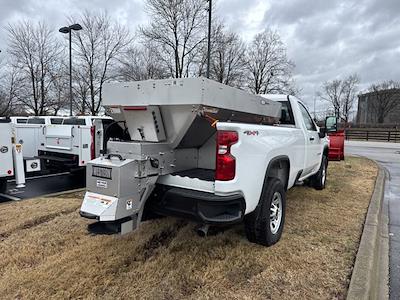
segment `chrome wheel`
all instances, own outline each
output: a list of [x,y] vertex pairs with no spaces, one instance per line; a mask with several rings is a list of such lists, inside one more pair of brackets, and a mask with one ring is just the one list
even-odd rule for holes
[[280,227],[282,218],[282,197],[280,193],[279,192],[275,192],[272,199],[270,209],[270,229],[272,234],[276,234],[278,231]]

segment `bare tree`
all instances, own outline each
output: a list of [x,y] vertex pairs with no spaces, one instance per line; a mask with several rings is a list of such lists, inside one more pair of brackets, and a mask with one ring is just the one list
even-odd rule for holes
[[323,100],[328,102],[333,108],[336,117],[342,120],[347,124],[349,121],[350,113],[355,103],[356,99],[357,86],[359,82],[359,76],[356,74],[352,74],[343,79],[336,79],[331,81],[327,81],[323,83],[321,89],[317,94],[318,97]]
[[266,30],[261,33],[257,34],[248,48],[247,57],[248,87],[251,91],[257,94],[276,93],[283,93],[292,89],[292,71],[294,67],[294,63],[287,59],[286,48],[277,32],[269,30]]
[[13,114],[18,106],[18,100],[19,90],[21,86],[21,77],[18,69],[11,67],[7,67],[9,68],[4,67],[4,71],[5,75],[0,78],[0,116],[9,116]]
[[[106,13],[95,15],[87,11],[77,19],[70,17],[71,23],[80,23],[84,29],[76,32],[76,38],[73,39],[74,49],[76,52],[75,69],[79,69],[80,74],[79,78],[83,80],[83,76],[87,76],[86,82],[88,88],[79,87],[83,82],[78,83],[78,87],[74,90],[84,91],[88,90],[89,100],[81,99],[83,104],[86,104],[92,115],[96,115],[101,108],[103,87],[104,83],[112,79],[114,75],[112,71],[118,61],[117,59],[132,41],[132,38],[129,31],[118,23],[112,21]],[[86,107],[83,106],[83,113]]]
[[140,28],[140,32],[145,39],[154,43],[160,50],[162,60],[168,70],[171,76],[175,78],[188,77],[191,71],[191,65],[194,60],[194,54],[206,40],[205,31],[206,19],[205,14],[207,2],[203,0],[146,0],[146,10],[151,18],[151,22],[148,26]]
[[346,125],[349,121],[351,111],[353,108],[357,98],[357,87],[360,81],[359,77],[357,74],[353,74],[345,78],[343,82],[343,98],[341,102],[341,117],[343,121],[344,121]]
[[373,84],[369,87],[369,91],[374,99],[370,102],[371,104],[372,111],[375,116],[378,123],[383,123],[386,117],[392,112],[400,106],[400,83],[391,80],[375,84]]
[[[52,109],[50,114],[57,115],[61,109],[67,107],[69,102],[69,70],[66,63],[64,59],[60,58],[58,65],[54,67],[54,69],[50,72],[51,80],[51,85],[49,93],[51,100],[50,99]],[[65,55],[61,57],[65,58]]]
[[161,57],[155,46],[150,43],[146,43],[138,46],[133,46],[128,49],[120,59],[120,65],[117,72],[119,80],[128,81],[135,81],[151,79],[160,79],[168,77],[168,73],[166,69],[161,60]]
[[80,115],[85,115],[87,110],[90,106],[91,99],[90,94],[90,78],[88,70],[85,68],[79,68],[74,70],[73,77],[73,104],[74,108],[78,113]]
[[18,69],[23,79],[23,87],[19,90],[26,93],[18,98],[28,109],[32,110],[35,115],[41,115],[46,113],[50,109],[50,105],[48,97],[49,90],[51,83],[51,70],[58,62],[60,52],[60,48],[52,32],[46,24],[42,23],[33,24],[29,22],[22,22],[15,24],[9,24],[7,28],[9,39],[9,44],[8,51],[11,57],[12,63],[12,67]]
[[340,119],[341,104],[343,91],[342,84],[342,80],[333,80],[331,81],[327,81],[322,84],[321,91],[318,92],[317,95],[319,98],[330,103],[332,106],[334,110],[335,116]]
[[215,37],[215,46],[212,53],[211,64],[212,77],[217,81],[225,84],[239,87],[242,86],[244,78],[246,63],[245,57],[246,49],[245,45],[237,34],[221,30]]

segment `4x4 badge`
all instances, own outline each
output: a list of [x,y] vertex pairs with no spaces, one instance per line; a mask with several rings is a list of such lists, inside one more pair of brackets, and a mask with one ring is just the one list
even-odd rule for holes
[[245,134],[249,136],[258,136],[259,134],[259,132],[258,131],[254,131],[246,130],[248,131],[244,131],[244,135]]

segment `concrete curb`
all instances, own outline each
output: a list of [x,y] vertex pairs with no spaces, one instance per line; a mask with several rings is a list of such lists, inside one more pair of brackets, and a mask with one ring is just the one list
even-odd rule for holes
[[347,300],[358,299],[389,299],[388,278],[388,245],[389,241],[388,230],[388,219],[387,210],[383,201],[384,195],[386,173],[382,167],[378,166],[379,168],[374,190],[368,210],[354,267],[347,296]]

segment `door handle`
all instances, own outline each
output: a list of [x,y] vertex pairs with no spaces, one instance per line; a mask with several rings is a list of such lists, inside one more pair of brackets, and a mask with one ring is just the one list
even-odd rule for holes
[[310,141],[314,141],[316,139],[314,137],[310,137],[309,139]]

